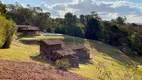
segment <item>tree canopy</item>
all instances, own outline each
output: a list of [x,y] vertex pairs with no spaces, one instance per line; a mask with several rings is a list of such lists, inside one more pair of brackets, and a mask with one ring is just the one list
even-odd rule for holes
[[5,16],[7,15],[6,12],[7,14],[6,6],[1,3],[0,6],[0,48],[9,48],[11,43],[13,39],[13,37],[16,31],[16,27],[15,23],[11,20],[7,20]]

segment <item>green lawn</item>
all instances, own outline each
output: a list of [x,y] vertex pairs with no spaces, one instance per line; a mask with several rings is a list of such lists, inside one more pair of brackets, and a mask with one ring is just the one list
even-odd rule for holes
[[[96,41],[73,37],[67,36],[26,36],[19,38],[20,42],[13,42],[11,48],[9,49],[0,49],[0,59],[9,60],[19,61],[30,62],[35,62],[45,64],[49,65],[47,64],[49,63],[41,58],[36,58],[36,57],[39,53],[39,48],[38,41],[42,39],[62,39],[68,44],[76,44],[80,43],[85,45],[90,51],[91,55],[91,57],[90,61],[81,61],[80,64],[80,68],[71,69],[70,71],[78,74],[91,79],[96,80],[102,79],[103,80],[142,80],[142,74],[141,69],[142,61],[141,59],[142,57],[138,57],[132,58],[127,56],[115,48],[100,42]],[[139,66],[139,68],[137,67],[134,66]]]

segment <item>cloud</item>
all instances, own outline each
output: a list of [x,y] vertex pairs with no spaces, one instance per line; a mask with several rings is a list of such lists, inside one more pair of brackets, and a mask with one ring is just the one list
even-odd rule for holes
[[131,14],[126,16],[127,18],[127,22],[134,23],[142,23],[141,21],[142,19],[142,15],[140,16],[138,16],[134,14]]
[[84,14],[88,14],[92,11],[95,11],[99,13],[99,14],[102,18],[103,19],[108,20],[113,19],[119,16],[125,16],[127,17],[129,22],[134,22],[134,20],[133,19],[137,20],[135,22],[140,22],[140,18],[142,17],[142,4],[138,3],[133,3],[127,0],[128,1],[124,0],[114,0],[116,1],[110,0],[60,0],[56,1],[59,2],[51,5],[50,5],[46,3],[46,1],[47,1],[49,0],[44,0],[45,2],[45,3],[40,6],[45,10],[48,11],[52,14],[53,17],[57,17],[59,15],[60,17],[64,17],[64,14],[68,12],[71,12],[76,15]]

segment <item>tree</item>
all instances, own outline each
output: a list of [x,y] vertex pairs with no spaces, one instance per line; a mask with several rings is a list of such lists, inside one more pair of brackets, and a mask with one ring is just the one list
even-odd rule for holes
[[6,9],[6,5],[5,5],[1,3],[0,4],[0,15],[6,16],[7,10]]
[[0,48],[9,48],[11,43],[13,39],[13,37],[17,29],[15,23],[11,20],[7,20],[5,17],[1,16],[0,17],[0,23],[1,21],[0,28]]
[[92,10],[91,15],[86,15],[85,17],[87,22],[85,30],[85,37],[89,39],[91,39],[98,40],[99,38],[100,33],[101,29],[100,20],[101,20],[97,13],[93,11]]
[[98,16],[98,13],[94,11],[92,11],[91,14],[92,17],[98,20],[101,20],[100,16]]
[[111,22],[114,24],[124,25],[126,21],[126,17],[117,17],[116,19],[112,19]]
[[66,34],[67,32],[67,30],[64,24],[59,24],[57,28],[55,29],[55,33],[57,33]]
[[16,9],[24,8],[23,7],[23,6],[17,2],[15,2]]
[[9,11],[13,12],[16,11],[16,6],[12,4],[8,4],[7,6],[8,10]]
[[62,60],[57,60],[55,63],[56,67],[62,70],[63,70],[67,71],[70,67],[69,60],[67,59],[60,59]]
[[91,39],[98,40],[99,36],[100,28],[100,22],[96,19],[93,18],[88,21],[86,30],[85,34],[86,38]]
[[135,51],[140,55],[142,55],[142,37],[141,33],[137,32],[134,32],[130,37],[131,42],[131,46],[134,51]]
[[122,18],[124,17],[120,17],[116,18],[116,20],[117,24],[124,25],[126,20],[126,17]]
[[29,7],[27,8],[22,7],[19,3],[14,4],[16,5],[10,4],[8,5],[9,13],[8,11],[8,16],[9,16],[17,23],[15,24],[24,25],[31,25],[40,27],[41,30],[46,30],[50,32],[50,31],[54,32],[54,30],[57,25],[56,21],[54,19],[50,18],[50,15],[52,15],[48,12],[43,12],[41,8],[39,7],[33,7],[28,4],[27,6]]
[[66,25],[70,25],[76,22],[76,15],[75,17],[72,13],[68,12],[70,13],[66,13],[65,16],[65,23]]
[[0,4],[0,48],[9,48],[11,43],[13,39],[13,36],[16,31],[16,27],[15,23],[11,20],[8,20],[6,19],[7,13],[6,5],[5,5],[1,3]]
[[84,15],[80,15],[80,22],[85,25],[86,21],[85,16]]

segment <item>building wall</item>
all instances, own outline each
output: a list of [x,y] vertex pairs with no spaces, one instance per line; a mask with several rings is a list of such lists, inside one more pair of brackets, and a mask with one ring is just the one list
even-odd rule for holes
[[79,57],[79,59],[89,59],[90,57],[90,52],[89,54],[87,50],[80,49],[76,49],[78,50],[73,50],[77,53],[75,55]]
[[79,66],[79,58],[70,58],[69,61],[71,67],[75,67],[78,68]]
[[56,57],[57,56],[59,56],[57,54],[53,53],[53,51],[58,50],[62,49],[61,48],[61,44],[55,45],[50,45],[52,46],[45,44],[45,43],[41,41],[40,44],[40,55],[50,60],[55,61]]
[[38,31],[24,31],[23,33],[26,35],[31,35],[35,36],[40,35],[40,32]]
[[71,55],[67,55],[69,56],[65,56],[62,58],[69,60],[70,67],[77,68],[79,67],[79,58],[75,56]]
[[22,32],[22,29],[26,29],[28,27],[18,27],[17,33],[18,32]]
[[41,42],[40,43],[40,55],[44,57],[44,58],[48,58],[49,55],[50,57],[50,51],[48,47],[45,43]]
[[58,54],[55,52],[54,51],[63,49],[62,48],[62,44],[54,45],[48,45],[45,43],[41,41],[40,44],[40,55],[41,55],[45,58],[52,61],[55,61],[59,59],[68,59],[71,67],[79,67],[79,59],[90,59],[90,53],[87,52],[89,51],[82,49],[73,50],[77,53],[74,55],[62,56]]

